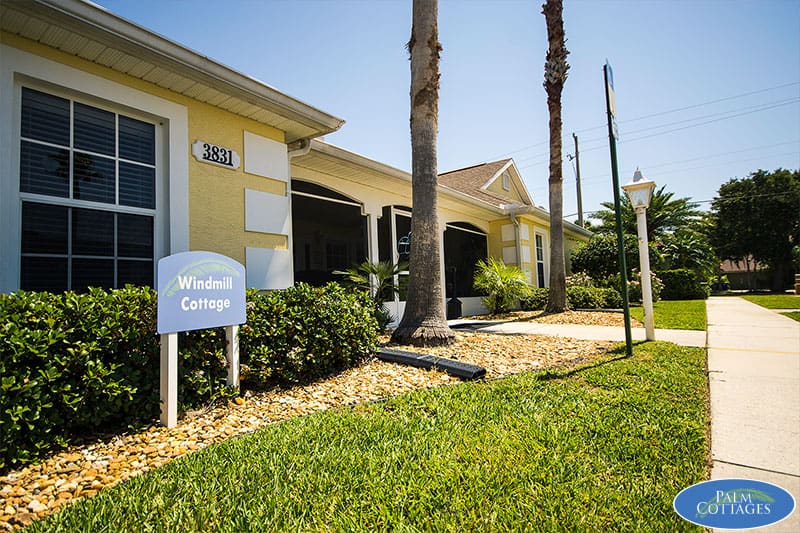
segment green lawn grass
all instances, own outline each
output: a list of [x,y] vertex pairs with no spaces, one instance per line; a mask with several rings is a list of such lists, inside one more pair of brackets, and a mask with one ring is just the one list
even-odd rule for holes
[[[654,324],[656,328],[692,330],[698,330],[705,331],[707,323],[706,316],[705,300],[661,300],[653,303]],[[643,322],[644,309],[639,305],[638,307],[631,307],[631,316]]]
[[799,322],[800,322],[800,312],[794,311],[796,312],[791,312],[781,313],[781,314]]
[[800,295],[782,294],[766,294],[762,295],[752,294],[740,296],[743,298],[766,308],[771,309],[800,309]]
[[673,513],[672,500],[681,489],[707,478],[707,392],[703,350],[656,342],[636,345],[634,358],[623,358],[620,351],[578,369],[526,374],[496,381],[461,384],[420,391],[382,402],[333,410],[277,424],[189,455],[69,507],[31,526],[30,531],[630,531],[701,531]]

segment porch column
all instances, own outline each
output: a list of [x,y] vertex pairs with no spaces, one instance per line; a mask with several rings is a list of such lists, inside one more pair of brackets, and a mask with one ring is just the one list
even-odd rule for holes
[[364,204],[364,214],[366,214],[368,218],[368,248],[367,255],[370,262],[375,263],[379,261],[378,223],[378,220],[382,213],[382,207],[378,204]]
[[446,306],[447,301],[446,292],[446,283],[445,260],[444,233],[446,230],[446,222],[445,218],[440,216],[438,221],[439,225],[440,239],[439,246],[440,244],[440,279],[443,298],[442,304],[445,315],[446,316],[447,307]]

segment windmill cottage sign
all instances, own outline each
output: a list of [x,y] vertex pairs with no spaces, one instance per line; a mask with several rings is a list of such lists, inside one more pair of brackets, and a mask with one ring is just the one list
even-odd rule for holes
[[164,258],[158,261],[158,288],[157,329],[161,337],[161,362],[160,379],[161,423],[172,428],[177,422],[177,374],[178,332],[226,326],[228,369],[228,385],[238,386],[239,369],[238,326],[246,322],[245,269],[241,264],[225,256],[210,252],[182,252]]

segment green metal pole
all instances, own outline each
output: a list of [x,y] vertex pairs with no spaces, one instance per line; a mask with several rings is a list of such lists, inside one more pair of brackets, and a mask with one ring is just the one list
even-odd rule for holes
[[604,73],[608,128],[610,147],[615,215],[616,229],[618,245],[618,259],[620,270],[620,287],[623,304],[624,323],[626,342],[626,354],[632,357],[632,339],[630,313],[627,286],[627,270],[625,256],[619,193],[620,188],[619,183],[617,162],[616,137],[614,130],[614,117],[612,113],[611,98],[609,91],[609,66],[607,62],[603,69]]

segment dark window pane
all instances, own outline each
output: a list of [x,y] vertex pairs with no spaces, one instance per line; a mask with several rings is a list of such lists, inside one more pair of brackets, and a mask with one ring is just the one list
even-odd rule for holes
[[115,160],[74,152],[74,175],[73,192],[74,198],[78,199],[108,203],[116,203],[115,186]]
[[469,297],[480,295],[473,289],[473,283],[478,261],[487,259],[487,241],[486,236],[466,231],[461,231],[453,227],[447,227],[444,233],[444,252],[446,297],[450,298],[457,297]]
[[123,162],[119,162],[119,201],[120,205],[148,208],[155,208],[155,170],[154,168]]
[[32,257],[22,256],[21,261],[21,290],[38,291],[61,292],[67,289],[67,258],[52,258]]
[[26,141],[21,141],[20,175],[20,191],[59,197],[69,197],[69,151]]
[[74,114],[74,148],[114,156],[116,142],[115,133],[116,129],[115,120],[115,114],[110,112],[75,102]]
[[410,256],[410,248],[412,244],[411,225],[411,217],[402,216],[398,214],[395,218],[395,224],[397,240],[395,244],[397,249],[399,258],[398,263],[408,263]]
[[155,125],[120,115],[119,118],[119,157],[148,164],[155,164]]
[[121,288],[126,284],[130,284],[142,286],[153,286],[153,261],[134,261],[118,260],[118,282],[117,286]]
[[25,202],[22,207],[22,253],[43,253],[66,254],[68,250],[68,207],[56,206]]
[[21,133],[22,137],[44,141],[69,147],[70,131],[70,104],[68,100],[29,89],[23,87],[22,94]]
[[110,212],[85,209],[72,209],[72,254],[77,255],[114,256],[114,214]]
[[118,217],[118,257],[130,257],[153,258],[153,217],[124,214],[119,214]]
[[73,259],[72,264],[72,290],[78,292],[84,291],[89,287],[97,287],[107,289],[114,288],[114,259]]

